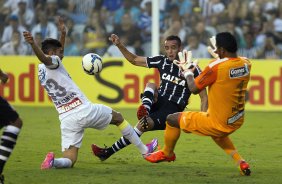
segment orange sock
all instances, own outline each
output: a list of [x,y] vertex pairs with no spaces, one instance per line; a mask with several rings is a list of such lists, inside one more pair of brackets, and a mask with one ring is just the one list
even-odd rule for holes
[[165,144],[163,150],[162,150],[166,156],[171,156],[175,147],[177,141],[180,135],[180,131],[182,131],[178,128],[170,126],[167,122],[166,125],[165,134],[164,136],[165,140]]
[[212,137],[213,139],[217,144],[219,146],[229,155],[231,156],[236,163],[239,163],[242,159],[243,161],[243,159],[237,151],[235,147],[234,146],[234,145],[231,140],[228,136],[224,137],[219,137],[221,138]]

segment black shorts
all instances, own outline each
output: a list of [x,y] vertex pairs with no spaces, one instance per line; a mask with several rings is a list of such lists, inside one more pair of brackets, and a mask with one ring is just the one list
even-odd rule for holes
[[174,102],[169,101],[163,97],[159,95],[158,98],[157,102],[153,104],[150,112],[149,117],[153,119],[154,123],[154,126],[152,130],[150,131],[157,130],[165,130],[166,126],[166,119],[169,114],[172,114],[178,112],[182,112],[184,109],[184,107],[182,107]]
[[0,96],[0,128],[1,128],[8,125],[12,122],[16,121],[19,117],[18,113],[14,110],[6,100]]

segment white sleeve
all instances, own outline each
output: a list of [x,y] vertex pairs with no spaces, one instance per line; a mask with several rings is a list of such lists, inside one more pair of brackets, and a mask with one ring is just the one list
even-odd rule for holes
[[59,66],[61,61],[59,57],[55,55],[52,55],[51,57],[52,61],[52,65],[47,65],[49,66],[46,65],[47,68],[52,69],[57,69]]

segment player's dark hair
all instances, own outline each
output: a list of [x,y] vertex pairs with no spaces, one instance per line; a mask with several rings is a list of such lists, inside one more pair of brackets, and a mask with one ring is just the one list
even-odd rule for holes
[[172,35],[169,36],[165,39],[166,41],[171,40],[169,41],[174,40],[176,40],[178,44],[179,48],[180,47],[182,43],[181,44],[181,40],[178,36]]
[[232,53],[236,53],[238,49],[237,43],[235,38],[231,33],[227,32],[221,32],[216,35],[216,42],[217,48],[223,47],[221,48],[223,48],[227,51]]
[[41,50],[42,50],[44,54],[48,54],[48,51],[56,49],[62,47],[61,42],[56,39],[50,38],[48,38],[44,40],[41,44]]

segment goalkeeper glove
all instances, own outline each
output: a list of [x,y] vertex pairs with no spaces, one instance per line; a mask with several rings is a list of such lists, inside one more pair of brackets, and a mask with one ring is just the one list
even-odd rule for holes
[[208,52],[215,58],[217,59],[219,57],[218,54],[215,53],[215,52],[217,49],[216,44],[216,40],[215,36],[213,36],[208,40],[210,40],[212,47],[210,46],[207,47]]
[[188,69],[192,67],[190,66],[196,66],[198,64],[198,60],[196,60],[192,61],[192,51],[183,50],[183,51],[178,53],[179,58],[179,62],[178,60],[174,60],[173,63],[175,64],[183,71]]
[[182,74],[185,78],[189,75],[195,76],[194,75],[193,71],[195,66],[197,66],[198,62],[198,60],[196,60],[192,61],[192,51],[183,50],[183,51],[178,53],[179,59],[179,61],[175,60],[172,62],[175,64],[181,69],[182,73]]

